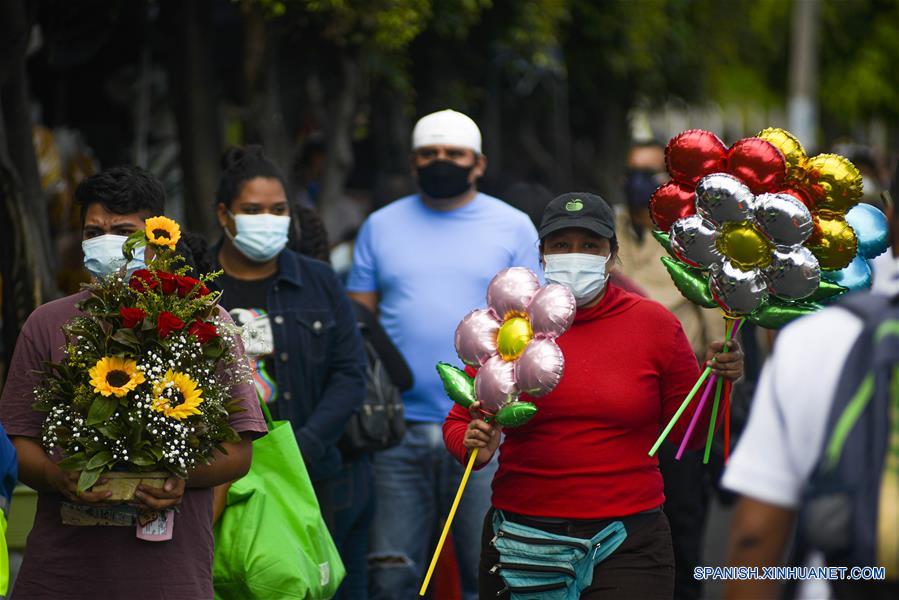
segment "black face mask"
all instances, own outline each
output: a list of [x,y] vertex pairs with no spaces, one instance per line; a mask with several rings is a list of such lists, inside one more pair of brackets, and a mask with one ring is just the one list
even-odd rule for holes
[[417,169],[419,187],[429,198],[440,199],[453,198],[466,192],[470,187],[469,176],[474,166],[466,167],[461,167],[450,161],[436,160],[423,167]]
[[660,185],[655,172],[641,169],[629,169],[626,174],[624,189],[625,196],[629,205],[636,208],[644,208],[648,206],[651,196]]

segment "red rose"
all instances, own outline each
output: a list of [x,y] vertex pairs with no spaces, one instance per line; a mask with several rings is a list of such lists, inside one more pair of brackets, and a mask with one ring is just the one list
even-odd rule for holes
[[211,340],[220,337],[214,324],[196,320],[188,327],[188,333],[197,337],[198,341],[202,344],[204,344]]
[[133,308],[121,307],[119,312],[123,319],[123,326],[127,328],[132,328],[143,320],[146,316],[146,312],[139,308]]
[[182,277],[178,277],[176,282],[179,296],[183,298],[188,296],[196,287],[196,292],[200,297],[209,294],[208,288],[197,279],[187,276]]
[[177,287],[177,278],[175,275],[162,271],[157,271],[156,275],[161,283],[163,292],[166,295],[174,293]]
[[157,327],[160,339],[165,339],[173,331],[181,330],[186,325],[183,321],[173,314],[167,311],[164,311],[159,313],[157,320]]
[[130,288],[138,292],[146,292],[155,289],[159,283],[153,273],[146,269],[140,269],[134,272],[129,282]]

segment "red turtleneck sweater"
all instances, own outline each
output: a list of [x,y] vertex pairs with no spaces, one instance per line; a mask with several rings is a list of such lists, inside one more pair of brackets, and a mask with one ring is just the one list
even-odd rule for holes
[[[594,307],[578,311],[573,326],[557,340],[565,357],[565,372],[555,391],[534,401],[540,409],[534,418],[524,426],[507,429],[499,453],[499,467],[493,482],[493,507],[531,516],[592,519],[626,516],[660,506],[664,502],[663,483],[656,458],[648,456],[649,449],[697,380],[699,372],[695,356],[678,320],[664,306],[611,285],[602,300]],[[465,463],[464,433],[471,418],[466,410],[454,405],[443,426],[445,445],[458,460]],[[688,447],[701,448],[707,434],[712,402],[708,401]],[[681,442],[699,399],[698,394],[667,438],[673,442]]]

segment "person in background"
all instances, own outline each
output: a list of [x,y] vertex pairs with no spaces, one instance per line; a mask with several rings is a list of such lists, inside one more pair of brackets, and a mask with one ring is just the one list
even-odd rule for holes
[[[546,208],[539,232],[546,281],[568,286],[578,304],[572,327],[557,340],[565,358],[565,372],[555,390],[536,401],[541,409],[528,424],[503,432],[483,420],[477,404],[469,411],[454,404],[442,429],[447,450],[463,465],[472,450],[479,449],[476,466],[488,466],[500,445],[499,468],[493,481],[492,509],[483,521],[480,570],[480,598],[509,598],[509,585],[501,576],[528,570],[521,567],[507,570],[506,563],[531,563],[546,559],[547,533],[589,540],[619,520],[627,532],[623,543],[593,569],[592,584],[581,592],[581,598],[622,598],[665,599],[673,597],[675,556],[667,519],[661,508],[666,499],[657,460],[647,452],[699,376],[698,364],[679,321],[659,303],[631,294],[609,283],[608,272],[615,268],[618,245],[613,211],[601,197],[588,193],[568,193],[555,198]],[[501,556],[497,549],[495,524],[505,520],[531,528],[525,536],[539,539],[529,552],[520,544],[515,556]],[[738,347],[722,354],[723,341],[710,342],[706,357],[718,375],[734,380],[742,376],[742,355]],[[711,407],[707,405],[687,448],[701,448],[711,417]],[[672,442],[682,441],[695,406],[683,414],[669,436]],[[590,562],[605,540],[583,559]],[[541,575],[532,576],[536,586]]]
[[[723,337],[724,329],[720,313],[697,306],[685,298],[674,285],[660,259],[668,253],[650,234],[654,227],[649,208],[650,199],[654,191],[667,180],[664,147],[656,142],[634,144],[629,152],[624,183],[625,209],[618,212],[617,223],[620,262],[619,270],[645,291],[646,296],[662,304],[678,318],[696,355],[701,357],[711,340]],[[661,448],[659,462],[665,485],[666,499],[665,510],[670,523],[677,565],[675,595],[678,600],[697,599],[701,593],[701,582],[693,578],[693,568],[700,563],[706,517],[711,491],[699,454],[693,453],[685,454],[681,460],[675,460],[676,447],[666,441]]]
[[264,156],[260,147],[231,148],[223,155],[223,169],[216,197],[216,213],[224,234],[220,242],[211,249],[210,261],[214,269],[225,271],[213,284],[222,291],[221,304],[243,328],[248,352],[255,366],[257,390],[275,418],[291,422],[323,515],[347,569],[347,576],[338,593],[340,598],[365,599],[366,587],[365,560],[372,506],[370,465],[366,457],[344,462],[337,445],[350,416],[360,406],[365,394],[365,356],[351,305],[331,267],[286,248],[291,221],[286,183],[279,169]]
[[[539,272],[536,230],[526,215],[498,199],[478,192],[476,184],[487,166],[478,127],[468,116],[449,109],[422,117],[413,129],[411,162],[421,192],[396,201],[373,213],[362,226],[354,250],[354,263],[347,286],[352,297],[380,317],[382,324],[413,370],[414,385],[403,397],[408,427],[401,445],[374,455],[377,499],[370,563],[373,598],[403,600],[416,598],[433,545],[431,535],[447,512],[463,470],[448,454],[441,442],[440,427],[451,404],[434,367],[437,362],[455,357],[453,342],[456,325],[467,312],[485,304],[486,289],[493,275],[508,267],[523,266]],[[477,566],[481,519],[489,507],[489,490],[492,468],[473,476],[458,513],[452,531],[460,571],[463,597],[467,600],[477,598]]]
[[[880,382],[869,387],[867,396],[851,387],[852,398],[837,424],[831,428],[831,414],[839,393],[845,403],[847,391],[841,388],[844,369],[857,369],[855,348],[867,324],[856,312],[843,308],[838,304],[792,323],[779,333],[774,351],[765,366],[753,402],[748,425],[727,467],[721,484],[741,496],[731,521],[728,561],[731,566],[762,567],[780,566],[790,545],[803,546],[801,536],[794,540],[794,525],[804,499],[815,488],[810,485],[827,446],[829,453],[834,439],[841,436],[846,446],[854,428],[872,420],[891,423],[892,437],[887,433],[882,456],[873,447],[857,449],[849,455],[861,470],[874,469],[875,486],[844,481],[843,465],[838,465],[835,477],[826,484],[833,491],[850,490],[849,498],[873,495],[879,502],[870,520],[857,514],[859,507],[852,505],[851,528],[862,529],[861,523],[876,523],[877,531],[852,540],[882,561],[888,581],[860,581],[838,580],[828,582],[837,598],[881,599],[899,597],[899,513],[896,509],[899,484],[886,476],[897,453],[895,392],[882,392]],[[778,597],[777,581],[766,580],[728,581],[724,595],[731,600]],[[899,249],[899,214],[891,210],[889,221],[894,255]],[[867,293],[872,297],[895,298],[899,291],[899,280],[894,276],[886,289]],[[890,394],[884,404],[891,413],[874,412],[880,392]],[[861,365],[880,379],[880,370],[873,356]],[[899,169],[897,165],[890,191],[892,198],[899,196]],[[840,514],[832,503],[827,522],[838,523]],[[849,425],[842,436],[833,435],[845,421]],[[875,552],[870,544],[886,543]],[[837,547],[844,540],[830,540]],[[854,412],[855,419],[843,420]]]
[[[231,392],[242,410],[231,415],[231,425],[242,436],[240,442],[222,444],[227,453],[217,453],[212,463],[194,468],[187,480],[169,477],[163,489],[141,487],[136,496],[145,507],[158,510],[179,506],[175,517],[176,533],[170,541],[149,543],[136,538],[133,527],[61,525],[60,508],[66,502],[89,506],[89,514],[104,515],[107,492],[79,492],[76,485],[79,474],[61,470],[40,443],[44,415],[33,409],[35,387],[46,362],[62,363],[65,344],[62,326],[80,313],[75,304],[88,296],[84,291],[40,306],[28,318],[18,340],[7,381],[0,399],[0,418],[18,452],[20,481],[38,491],[38,508],[14,590],[14,597],[46,599],[143,598],[168,598],[187,600],[212,597],[212,487],[245,475],[251,463],[252,439],[267,431],[251,384],[235,385]],[[125,264],[121,247],[129,235],[143,228],[145,219],[164,213],[165,193],[160,181],[139,167],[122,166],[105,170],[82,181],[74,194],[81,207],[84,264],[94,277],[109,275]],[[131,272],[144,266],[141,252],[126,267]],[[222,318],[231,321],[223,311]]]

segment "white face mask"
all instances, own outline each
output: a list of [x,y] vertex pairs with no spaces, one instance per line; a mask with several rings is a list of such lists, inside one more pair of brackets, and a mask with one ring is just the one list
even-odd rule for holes
[[266,262],[276,256],[287,246],[290,217],[266,214],[250,215],[239,214],[235,215],[229,212],[235,223],[236,235],[232,235],[226,226],[225,233],[232,241],[241,253],[254,262]]
[[544,255],[545,267],[544,266],[545,278],[548,282],[564,285],[570,289],[576,301],[577,306],[581,307],[591,302],[602,292],[608,278],[606,267],[609,257],[600,255],[577,253],[566,253],[564,254],[550,254]]
[[[126,263],[123,251],[123,244],[129,239],[125,236],[106,234],[82,241],[82,248],[84,255],[83,263],[85,267],[95,278],[100,279],[115,272]],[[127,270],[128,275],[139,269],[146,267],[144,252],[146,248],[142,246],[133,250],[133,259],[128,263]]]

